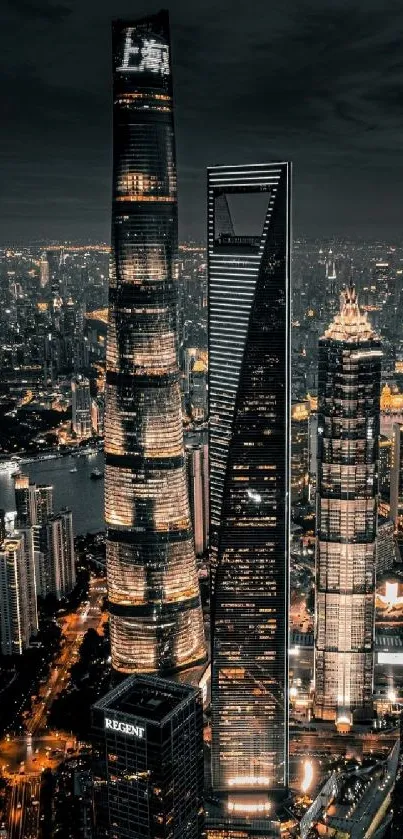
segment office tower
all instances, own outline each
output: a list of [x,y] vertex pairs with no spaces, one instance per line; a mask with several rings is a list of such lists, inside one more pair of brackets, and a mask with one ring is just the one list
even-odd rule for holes
[[377,538],[376,553],[376,576],[380,575],[392,569],[398,557],[397,547],[394,535],[394,527],[393,522],[389,519],[383,518],[379,516],[378,519]]
[[14,485],[16,508],[16,527],[28,527],[36,523],[36,501],[35,484],[31,483],[28,475],[20,474],[14,475]]
[[292,405],[291,412],[291,503],[306,503],[308,499],[309,473],[309,427],[310,411],[308,402],[297,402]]
[[346,723],[350,722],[354,712],[358,716],[372,716],[373,655],[378,478],[378,451],[380,408],[381,349],[379,340],[365,314],[359,308],[355,289],[352,285],[341,293],[340,312],[335,317],[319,342],[317,511],[316,572],[315,685],[315,713],[317,717]]
[[380,400],[381,414],[381,433],[392,440],[393,437],[393,429],[395,424],[403,424],[403,394],[395,387],[392,388],[387,384],[382,387]]
[[45,288],[48,284],[49,280],[49,265],[46,252],[42,252],[39,265],[40,269],[40,287],[41,289]]
[[[286,788],[288,773],[288,606],[290,439],[290,235],[291,166],[287,162],[246,166],[220,166],[209,169],[208,175],[209,393],[210,436],[210,525],[212,584],[212,773],[214,792],[230,794],[227,807],[243,807],[235,795],[252,792],[256,812],[267,813],[267,790]],[[242,226],[243,218],[253,220],[254,228]]]
[[46,528],[44,528],[42,533],[39,535],[38,531],[42,531],[42,528],[33,528],[34,536],[34,557],[35,579],[37,596],[44,598],[48,595],[48,585],[47,564],[45,554],[45,548],[47,556],[47,535]]
[[60,599],[69,595],[74,587],[76,580],[74,544],[72,514],[71,510],[63,509],[59,513],[49,517],[46,527],[47,536],[46,557],[47,579],[47,592],[54,594],[56,598]]
[[53,512],[53,485],[40,484],[36,486],[36,525],[44,525],[49,517]]
[[6,537],[5,513],[4,509],[0,508],[0,544],[3,542]]
[[93,728],[99,744],[101,757],[100,773],[95,779],[95,824],[97,837],[106,836],[117,839],[200,839],[204,820],[203,807],[203,711],[201,693],[192,687],[151,676],[140,675],[129,677],[93,706]]
[[381,434],[379,442],[379,489],[380,501],[390,503],[390,483],[392,459],[393,439]]
[[316,410],[311,410],[309,425],[309,499],[311,503],[314,499],[316,494],[317,457],[317,415]]
[[209,472],[208,453],[207,430],[198,432],[188,432],[185,436],[185,447],[190,509],[194,535],[195,551],[197,556],[201,556],[207,552],[209,535]]
[[104,400],[102,396],[98,396],[97,398],[92,400],[91,405],[91,420],[93,433],[98,436],[102,436],[104,432]]
[[34,529],[31,527],[20,529],[17,535],[22,537],[22,550],[25,563],[25,579],[28,617],[29,623],[29,634],[35,636],[38,632],[37,590],[36,581],[35,556],[34,539]]
[[74,349],[78,332],[82,339],[82,331],[77,329],[77,308],[71,297],[63,304],[62,311],[62,346],[63,364],[68,369],[76,369],[74,365],[75,358]]
[[72,431],[81,439],[91,436],[92,432],[91,421],[91,408],[90,385],[89,380],[82,375],[78,375],[73,377],[71,381],[72,403]]
[[338,310],[337,301],[338,297],[337,292],[337,276],[334,256],[332,250],[330,249],[326,262],[326,266],[325,270],[326,276],[327,305],[333,315]]
[[381,308],[387,300],[391,292],[391,286],[393,286],[393,279],[391,282],[391,274],[389,262],[380,261],[375,264],[375,268],[373,270],[373,282],[375,285],[376,305]]
[[176,350],[177,245],[177,199],[168,13],[163,13],[132,23],[117,21],[113,26],[114,171],[112,225],[112,246],[107,353],[105,440],[105,516],[107,528],[107,565],[112,664],[118,672],[170,672],[191,666],[205,659],[204,633],[186,482],[179,375]]
[[395,531],[399,532],[403,531],[403,426],[397,423],[393,424],[393,438],[391,454],[390,487],[390,516],[394,524]]
[[30,635],[30,625],[26,578],[26,561],[24,551],[24,537],[16,534],[14,537],[6,539],[0,547],[0,647],[2,655],[21,655],[29,645]]
[[16,509],[17,513],[16,518],[16,527],[21,528],[31,527],[45,524],[49,516],[53,511],[53,486],[49,485],[37,485],[30,482],[29,476],[22,474],[17,474],[14,478],[14,482]]
[[[184,392],[187,396],[190,396],[191,380],[191,372],[194,364],[198,357],[198,349],[195,347],[182,347],[182,353],[183,357],[182,362],[183,375],[182,384]],[[179,311],[179,316],[183,315],[183,311]],[[182,304],[182,309],[185,307]]]
[[190,398],[192,418],[197,421],[205,421],[207,418],[208,403],[207,394],[207,367],[201,359],[195,359],[190,375]]

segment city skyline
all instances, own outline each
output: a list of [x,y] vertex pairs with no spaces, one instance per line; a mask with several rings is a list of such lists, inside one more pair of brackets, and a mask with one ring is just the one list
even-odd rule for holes
[[[392,1],[373,0],[363,8],[356,4],[332,2],[325,7],[316,0],[303,5],[288,1],[288,5],[256,3],[255,14],[238,2],[235,15],[230,13],[227,2],[203,4],[201,8],[176,0],[171,5],[176,95],[180,213],[180,237],[204,238],[205,166],[229,161],[246,163],[293,158],[295,165],[295,231],[300,235],[346,235],[353,229],[360,238],[400,234],[402,184],[396,166],[400,152],[402,70],[396,33],[401,29],[402,10]],[[8,117],[8,130],[2,134],[4,209],[3,228],[6,241],[21,242],[34,239],[81,238],[109,239],[110,141],[110,18],[133,14],[130,3],[89,0],[78,9],[70,3],[35,1],[5,5],[0,38],[8,39],[1,51],[0,67],[6,79],[1,107]],[[157,10],[144,2],[134,10],[138,16]],[[372,179],[377,179],[377,202],[372,201]],[[29,131],[21,125],[20,97],[24,104],[24,121]],[[263,105],[270,97],[270,115]]]
[[[330,834],[401,839],[403,767],[403,320],[403,251],[398,156],[403,62],[395,33],[403,18],[396,0],[377,1],[309,0],[246,4],[207,0],[200,7],[174,0],[171,10],[106,0],[6,0],[0,72],[8,70],[6,129],[0,139],[5,151],[5,219],[0,257],[0,834],[16,837],[79,839],[308,839]],[[7,232],[17,228],[26,246],[6,247]],[[103,230],[105,210],[111,226],[111,247]],[[183,220],[179,247],[178,202]]]

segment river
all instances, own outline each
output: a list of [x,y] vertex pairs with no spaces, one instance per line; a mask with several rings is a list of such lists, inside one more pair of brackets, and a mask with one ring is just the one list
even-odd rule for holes
[[[102,452],[95,452],[88,455],[79,457],[69,456],[45,460],[33,460],[27,463],[21,462],[18,466],[19,471],[30,476],[31,481],[40,484],[52,484],[54,488],[54,511],[57,512],[60,508],[65,506],[72,510],[74,531],[76,535],[91,532],[97,532],[104,529],[103,510],[104,480],[91,480],[90,474],[96,468],[103,472],[104,468],[104,458]],[[16,471],[16,464],[11,464],[6,465],[0,464],[0,507],[7,512],[15,511],[14,484],[12,473]],[[76,472],[69,471],[76,468]]]

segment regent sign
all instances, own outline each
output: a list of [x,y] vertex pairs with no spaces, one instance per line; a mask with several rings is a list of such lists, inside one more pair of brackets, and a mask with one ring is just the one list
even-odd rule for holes
[[169,50],[168,45],[160,42],[153,38],[133,39],[134,28],[128,28],[126,31],[123,59],[122,64],[116,69],[122,72],[149,72],[158,73],[162,75],[169,75]]
[[143,727],[136,725],[126,723],[118,720],[105,717],[104,724],[105,722],[105,729],[111,730],[122,733],[139,738],[143,738],[145,730]]

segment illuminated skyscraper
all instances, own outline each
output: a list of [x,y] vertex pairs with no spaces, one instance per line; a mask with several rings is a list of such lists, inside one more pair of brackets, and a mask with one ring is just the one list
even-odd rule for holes
[[91,408],[90,385],[88,378],[78,375],[72,378],[71,382],[72,404],[72,429],[79,439],[85,438],[91,436],[92,432],[91,415]]
[[297,402],[292,405],[291,414],[291,503],[306,502],[308,498],[309,468],[309,427],[310,413],[309,402]]
[[371,715],[372,694],[378,475],[381,358],[382,354],[379,340],[365,314],[360,311],[354,286],[342,292],[340,310],[319,342],[317,516],[316,562],[315,713],[318,718],[350,721],[353,713],[362,716]]
[[203,706],[200,692],[189,685],[179,684],[155,676],[139,675],[129,677],[94,705],[92,711],[94,735],[99,745],[100,760],[95,767],[94,801],[95,807],[95,837],[112,839],[201,839],[204,819],[203,796]]
[[[6,539],[0,547],[0,650],[3,655],[21,655],[29,645],[31,631],[27,581],[27,572],[24,539],[24,535],[15,534],[12,538]],[[35,629],[37,632],[37,623]]]
[[49,265],[46,252],[43,252],[41,255],[39,264],[40,270],[40,285],[41,289],[45,288],[48,284],[49,280]]
[[[391,465],[392,465],[394,442],[391,438],[381,433],[379,441],[379,487],[380,503],[383,507],[390,504]],[[384,509],[384,512],[389,512],[389,509]]]
[[391,453],[390,484],[390,516],[394,524],[395,532],[403,532],[403,426],[396,422],[393,426],[393,437]]
[[113,24],[114,98],[114,154],[112,244],[107,353],[105,443],[105,516],[107,528],[107,562],[112,664],[120,672],[170,672],[191,666],[205,658],[203,622],[186,484],[179,375],[176,350],[177,248],[177,197],[169,29],[167,12],[132,23],[118,21]]
[[38,621],[37,598],[38,594],[36,580],[35,557],[34,532],[34,528],[30,528],[20,529],[16,535],[18,538],[22,536],[22,546],[23,556],[25,560],[24,586],[26,590],[25,594],[26,600],[26,607],[28,615],[30,636],[38,634]]
[[208,453],[207,430],[191,431],[186,434],[185,441],[189,496],[194,537],[196,555],[201,556],[206,553],[208,549],[209,527],[209,472]]
[[36,485],[31,483],[28,475],[17,473],[14,478],[14,484],[16,507],[16,527],[28,527],[36,524]]
[[50,516],[47,522],[46,529],[46,578],[47,592],[54,594],[57,599],[68,596],[74,588],[76,582],[75,559],[72,514],[71,510],[63,509],[57,514]]
[[[210,432],[210,474],[212,594],[212,771],[214,791],[229,795],[228,808],[240,815],[243,804],[236,797],[252,793],[254,811],[266,816],[270,810],[267,791],[286,788],[288,773],[288,563],[289,559],[290,423],[290,163],[212,167],[208,174],[209,390]],[[241,227],[244,218],[253,222],[253,228]]]
[[45,524],[49,516],[53,511],[53,486],[49,485],[38,485],[31,483],[28,475],[17,473],[14,479],[16,510],[16,527],[23,528]]

